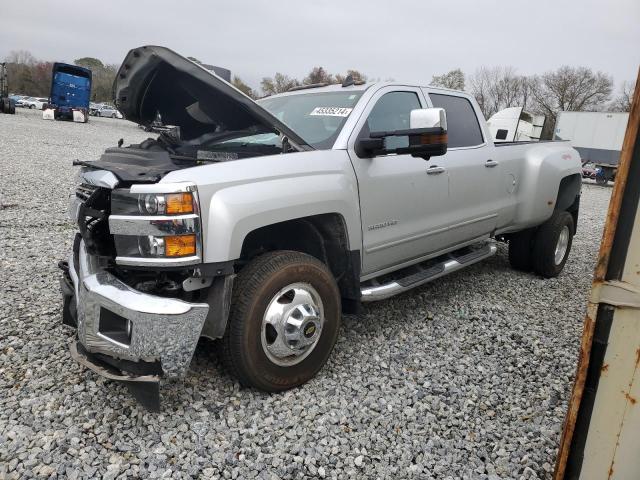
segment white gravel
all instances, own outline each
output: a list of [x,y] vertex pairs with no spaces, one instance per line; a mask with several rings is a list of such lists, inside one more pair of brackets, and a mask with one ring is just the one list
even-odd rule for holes
[[611,189],[585,184],[578,233],[564,274],[550,281],[510,270],[504,246],[494,258],[397,298],[366,306],[363,314],[345,317],[341,336],[329,364],[308,385],[283,394],[271,395],[240,388],[220,367],[209,343],[200,344],[187,379],[162,385],[163,414],[150,414],[138,406],[123,387],[104,380],[74,364],[66,348],[74,333],[61,326],[57,260],[67,257],[74,228],[66,219],[67,197],[74,185],[73,159],[92,159],[123,137],[126,143],[138,142],[148,135],[123,120],[93,119],[87,125],[43,121],[38,112],[19,110],[15,116],[0,115],[0,467],[0,478],[264,478],[352,478],[525,479],[550,478],[573,376],[586,301]]

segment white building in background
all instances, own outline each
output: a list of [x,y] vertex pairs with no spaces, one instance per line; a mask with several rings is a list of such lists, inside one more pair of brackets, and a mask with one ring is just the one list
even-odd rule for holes
[[506,108],[496,113],[487,120],[487,124],[495,142],[536,141],[540,139],[545,122],[545,116],[532,114],[523,110],[523,106]]
[[571,112],[563,111],[558,114],[554,134],[554,140],[569,140],[574,148],[579,152],[583,162],[589,162],[598,165],[608,165],[617,166],[630,113],[600,112]]

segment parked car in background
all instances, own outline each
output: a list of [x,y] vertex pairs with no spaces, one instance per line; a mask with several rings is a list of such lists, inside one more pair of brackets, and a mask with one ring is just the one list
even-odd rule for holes
[[98,109],[99,110],[102,106],[102,105],[97,103],[91,102],[90,101],[89,108],[89,115],[94,116],[96,115]]
[[18,102],[28,97],[22,95],[16,94],[10,94],[9,97],[13,102],[17,105]]
[[16,107],[25,107],[24,103],[31,97],[23,95],[18,95],[19,99],[18,97],[15,101]]
[[29,97],[22,102],[22,106],[26,108],[33,109],[43,110],[45,105],[48,103],[48,99],[39,97]]
[[118,118],[123,118],[119,111],[115,107],[108,105],[103,104],[95,111],[95,116],[103,117]]

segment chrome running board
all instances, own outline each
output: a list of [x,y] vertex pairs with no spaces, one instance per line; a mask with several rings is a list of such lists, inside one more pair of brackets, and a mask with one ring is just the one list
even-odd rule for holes
[[[456,256],[456,252],[445,255],[441,261],[424,268],[419,264],[414,266],[414,271],[410,274],[387,283],[361,287],[361,301],[366,302],[376,301],[386,299],[414,288],[478,262],[495,254],[497,250],[497,245],[493,242],[488,242],[482,247],[460,255]],[[417,267],[418,271],[414,272]]]

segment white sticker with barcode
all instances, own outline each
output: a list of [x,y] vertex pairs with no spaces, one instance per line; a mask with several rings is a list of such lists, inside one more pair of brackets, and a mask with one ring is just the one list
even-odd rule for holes
[[342,107],[316,107],[309,115],[316,116],[328,116],[347,117],[352,110],[352,108]]

